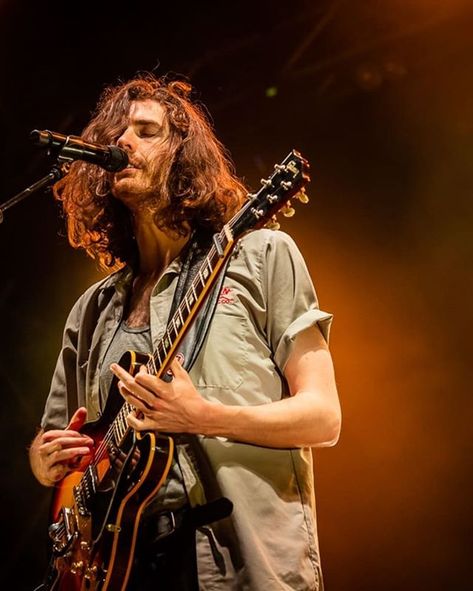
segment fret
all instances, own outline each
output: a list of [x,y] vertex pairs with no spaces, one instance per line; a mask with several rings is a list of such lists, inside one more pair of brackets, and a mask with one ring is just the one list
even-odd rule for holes
[[211,249],[208,256],[211,257],[212,263],[214,267],[215,267],[221,257],[220,256],[219,252],[215,249]]
[[205,284],[205,279],[206,281],[210,274],[208,268],[206,267],[207,268],[203,268],[202,272],[199,272],[199,274],[203,279],[202,283]]
[[170,348],[170,345],[169,336],[166,331],[164,334],[164,337],[162,341],[161,342],[161,346],[164,359],[166,357],[168,353],[168,348]]
[[147,366],[148,372],[149,373],[153,375],[155,375],[157,374],[157,370],[154,356],[152,356],[148,362]]
[[[186,296],[186,299],[191,306],[194,304],[197,299],[197,297],[194,284],[192,284],[191,288],[188,292]],[[189,313],[191,309],[192,308],[189,308]]]
[[[159,345],[154,352],[153,357],[153,362],[155,363],[157,359],[159,363],[158,362],[159,367],[161,367],[163,362],[161,358],[159,350]],[[156,364],[155,365],[156,367]]]
[[189,304],[187,294],[184,299],[184,300],[183,304],[184,303],[187,309],[187,313],[191,313],[190,312],[191,309]]
[[184,322],[182,314],[181,305],[179,306],[178,307],[176,312],[179,316],[179,319],[182,327],[184,324]]
[[[122,413],[121,412],[119,416],[120,420],[120,424],[119,422],[120,430],[120,434],[121,440],[126,432],[127,426],[124,414]],[[121,408],[125,408],[125,406]]]
[[167,354],[167,352],[164,346],[164,344],[162,341],[159,346],[160,351],[160,355],[163,361],[162,361],[161,365],[163,365],[165,359]]
[[127,432],[128,426],[126,422],[126,416],[125,413],[122,417],[122,435],[121,433],[122,439]]
[[177,328],[176,323],[175,315],[174,315],[171,321],[173,330],[174,330],[174,336],[177,336],[179,333],[179,328]]
[[114,421],[111,426],[112,427],[113,435],[113,440],[116,445],[118,445],[120,438],[117,428],[118,427],[115,421]]
[[116,424],[115,428],[117,437],[116,438],[116,444],[118,445],[121,440],[122,436],[121,429],[121,411],[118,416],[117,414]]

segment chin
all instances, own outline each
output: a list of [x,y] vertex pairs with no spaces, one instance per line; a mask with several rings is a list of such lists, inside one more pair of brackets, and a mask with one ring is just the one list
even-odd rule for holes
[[117,180],[113,183],[112,192],[115,197],[119,199],[123,199],[127,196],[136,195],[140,193],[140,190],[136,183],[130,178],[124,177]]

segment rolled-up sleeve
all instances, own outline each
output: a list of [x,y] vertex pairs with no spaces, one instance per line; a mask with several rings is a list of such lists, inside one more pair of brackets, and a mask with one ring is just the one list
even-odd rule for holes
[[313,325],[317,325],[325,339],[328,343],[333,314],[320,310],[315,289],[306,264],[298,248],[290,236],[282,232],[272,232],[266,247],[266,263],[262,268],[263,275],[262,283],[266,291],[267,305],[267,321],[266,330],[269,342],[274,356],[274,360],[279,369],[283,371],[289,357],[295,337],[301,332]]

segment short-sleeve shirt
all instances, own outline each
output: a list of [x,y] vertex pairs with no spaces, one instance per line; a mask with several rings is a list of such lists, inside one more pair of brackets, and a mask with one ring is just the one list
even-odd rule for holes
[[[319,591],[323,588],[316,522],[312,454],[309,448],[277,449],[242,443],[219,437],[198,436],[198,443],[211,468],[212,482],[195,481],[193,466],[186,466],[187,455],[183,454],[182,465],[187,478],[190,496],[198,497],[208,487],[215,487],[234,504],[231,516],[197,531],[197,552],[200,589],[204,591],[249,590]],[[241,406],[268,404],[290,395],[284,373],[296,335],[316,324],[328,342],[332,315],[319,309],[316,293],[305,262],[293,240],[285,233],[263,229],[250,232],[239,241],[232,255],[211,324],[202,347],[189,375],[202,396],[216,403]],[[121,321],[132,274],[130,269],[125,268],[89,288],[75,304],[66,323],[63,342],[42,421],[42,428],[64,428],[77,406],[87,406],[90,421],[100,416],[106,399],[99,386],[100,369],[107,350]],[[150,321],[152,340],[156,347],[165,330],[181,264],[179,257],[170,264],[153,289],[150,300]]]

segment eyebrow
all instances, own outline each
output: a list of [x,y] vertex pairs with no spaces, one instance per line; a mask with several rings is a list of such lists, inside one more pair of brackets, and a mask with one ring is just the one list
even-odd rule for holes
[[136,125],[156,125],[160,127],[162,127],[162,124],[155,120],[145,119],[132,119],[132,121],[131,122]]

